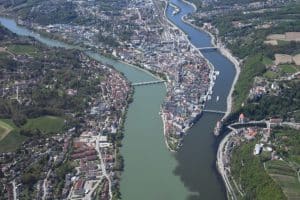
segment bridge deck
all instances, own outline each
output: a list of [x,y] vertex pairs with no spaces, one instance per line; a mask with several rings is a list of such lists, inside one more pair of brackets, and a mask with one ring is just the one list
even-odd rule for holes
[[205,109],[202,111],[204,112],[217,113],[224,114],[227,112],[225,111],[215,110]]
[[219,48],[217,47],[201,47],[197,49],[201,50],[214,50]]
[[157,81],[149,81],[134,83],[131,84],[134,86],[139,86],[143,85],[156,84],[166,82],[164,80],[161,80]]

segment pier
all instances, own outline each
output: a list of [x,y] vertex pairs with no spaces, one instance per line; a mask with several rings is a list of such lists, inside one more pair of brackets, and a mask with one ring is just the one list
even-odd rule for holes
[[144,85],[157,84],[165,82],[164,80],[160,80],[156,81],[148,81],[144,82],[132,83],[133,86],[140,86]]
[[212,110],[208,109],[204,109],[203,112],[216,113],[221,114],[225,114],[226,112],[226,111]]

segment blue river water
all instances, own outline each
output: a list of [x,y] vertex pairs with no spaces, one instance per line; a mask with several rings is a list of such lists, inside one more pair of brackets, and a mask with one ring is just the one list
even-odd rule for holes
[[[222,114],[205,113],[205,111],[199,121],[189,130],[189,134],[184,138],[183,147],[175,156],[178,162],[178,164],[174,172],[178,176],[179,176],[184,184],[193,194],[188,196],[188,199],[192,200],[201,199],[226,199],[226,192],[224,184],[216,169],[216,152],[220,138],[216,138],[213,134],[213,130],[218,120],[222,118]],[[236,72],[233,63],[231,62],[217,50],[206,50],[201,52],[214,66],[215,70],[219,71],[220,73],[216,80],[214,85],[212,99],[206,102],[206,108],[211,109],[225,111],[227,106],[227,97],[233,83],[234,77]],[[194,27],[184,22],[181,18],[184,16],[195,11],[191,5],[186,3],[181,0],[170,0],[170,2],[180,8],[180,12],[174,15],[173,16],[174,7],[170,6],[167,7],[166,14],[169,20],[184,32],[186,33],[191,43],[198,48],[212,46],[211,39],[209,34]],[[215,100],[219,95],[219,101]]]

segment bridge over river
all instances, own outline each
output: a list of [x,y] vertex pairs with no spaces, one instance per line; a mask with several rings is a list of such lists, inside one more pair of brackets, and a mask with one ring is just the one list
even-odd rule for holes
[[163,80],[158,80],[156,81],[148,81],[142,82],[132,83],[133,86],[140,86],[144,85],[157,84],[166,82]]
[[201,51],[212,50],[216,50],[219,48],[217,47],[213,47],[215,46],[211,47],[203,47],[197,48]]
[[227,112],[225,111],[216,110],[208,109],[204,109],[203,112],[216,113],[220,114],[224,114]]

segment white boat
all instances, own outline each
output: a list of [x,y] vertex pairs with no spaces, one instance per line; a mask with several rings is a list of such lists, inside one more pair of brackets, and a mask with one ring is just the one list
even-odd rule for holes
[[217,136],[220,134],[220,131],[222,127],[222,125],[221,121],[218,121],[214,129],[214,135]]
[[172,14],[173,16],[179,13],[180,9],[176,7],[173,11]]
[[216,102],[220,101],[219,100],[219,96],[216,97]]

